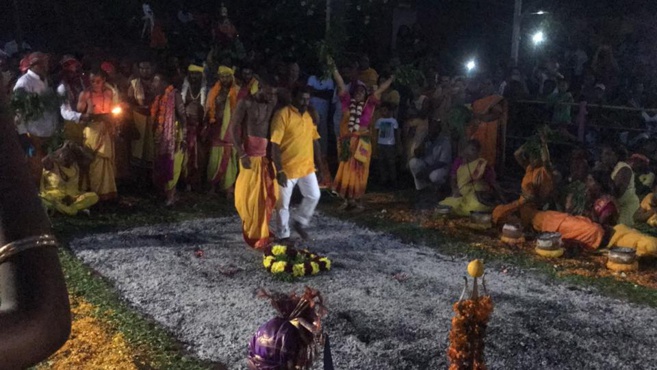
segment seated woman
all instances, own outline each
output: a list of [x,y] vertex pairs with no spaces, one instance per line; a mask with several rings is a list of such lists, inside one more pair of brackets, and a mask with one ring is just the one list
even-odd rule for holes
[[634,225],[634,215],[639,208],[640,202],[635,190],[635,184],[634,173],[629,165],[623,161],[627,159],[627,154],[624,148],[620,146],[613,146],[607,145],[603,147],[601,158],[601,166],[607,170],[611,171],[611,178],[614,184],[614,195],[618,201],[620,214],[618,222],[626,225],[630,227]]
[[43,163],[44,170],[43,170],[39,196],[46,208],[52,211],[57,211],[67,215],[74,216],[79,212],[85,210],[96,204],[99,200],[98,194],[91,192],[84,193],[80,191],[80,168],[75,158],[82,153],[81,149],[71,142],[67,142],[61,148],[44,158]]
[[[601,224],[605,229],[605,239],[609,240],[605,244],[609,247],[624,247],[636,249],[637,256],[657,256],[657,238],[645,234],[624,224],[617,224],[620,214],[620,208],[617,204],[616,200],[604,190],[605,182],[608,177],[604,175],[590,176],[595,178],[595,183],[603,189],[593,203],[591,214],[593,220]],[[595,192],[595,187],[591,187],[591,181],[589,184],[592,199],[596,197]],[[611,191],[610,185],[608,190]]]
[[635,213],[634,218],[635,222],[641,223],[645,223],[652,227],[657,227],[657,185],[653,185],[652,189],[653,191],[645,196],[641,202],[640,207]]
[[541,134],[541,145],[531,145],[525,144],[515,152],[515,157],[518,163],[524,168],[526,168],[526,172],[521,184],[522,192],[519,199],[508,204],[498,206],[493,210],[492,219],[495,224],[505,223],[512,216],[519,212],[523,226],[531,225],[534,211],[542,209],[551,195],[553,190],[553,183],[548,148],[543,134]]
[[535,230],[541,232],[557,232],[561,233],[563,240],[577,243],[589,250],[596,250],[602,245],[605,235],[605,229],[599,222],[606,224],[615,222],[618,216],[613,197],[608,195],[611,189],[606,184],[606,174],[594,173],[588,176],[586,180],[586,194],[574,195],[580,198],[593,199],[585,203],[589,207],[583,214],[590,214],[592,218],[555,211],[535,211],[532,220],[532,225]]
[[469,140],[466,145],[461,156],[454,163],[451,174],[452,190],[453,195],[443,200],[440,205],[451,206],[454,214],[461,216],[469,216],[471,212],[481,211],[482,212],[487,212],[492,210],[491,200],[494,198],[493,190],[501,198],[501,192],[496,181],[496,176],[493,169],[486,160],[480,157],[481,145],[477,140]]

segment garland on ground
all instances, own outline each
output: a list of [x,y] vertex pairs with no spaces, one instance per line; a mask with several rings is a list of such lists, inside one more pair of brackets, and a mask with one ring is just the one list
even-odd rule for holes
[[[484,352],[486,331],[490,317],[493,311],[493,303],[491,297],[487,294],[483,278],[484,270],[483,261],[475,260],[468,265],[468,274],[474,278],[472,294],[469,299],[462,300],[467,291],[467,280],[461,299],[452,306],[455,314],[452,320],[452,327],[449,334],[449,341],[450,345],[447,352],[449,363],[449,370],[486,370]],[[481,284],[484,291],[484,296],[479,295],[477,281],[481,277]]]
[[307,250],[298,250],[292,247],[281,245],[268,246],[264,251],[263,258],[263,264],[266,269],[274,275],[281,274],[290,274],[295,277],[300,277],[310,275],[315,275],[322,271],[329,271],[331,267],[331,262],[328,258],[314,254]]

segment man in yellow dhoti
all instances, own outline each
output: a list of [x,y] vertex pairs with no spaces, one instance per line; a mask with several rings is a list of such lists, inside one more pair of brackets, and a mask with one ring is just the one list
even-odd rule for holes
[[74,216],[79,212],[87,210],[99,201],[98,195],[92,192],[84,192],[80,191],[80,168],[76,162],[73,146],[72,142],[66,142],[64,146],[43,159],[44,168],[41,182],[39,195],[44,205],[50,210],[60,212],[67,215]]
[[128,90],[128,100],[131,105],[136,132],[139,137],[131,143],[131,154],[133,166],[139,168],[151,168],[154,154],[152,130],[152,122],[150,118],[150,108],[155,97],[155,94],[152,88],[152,80],[153,74],[151,62],[146,61],[139,62],[139,77],[130,81],[130,86]]
[[218,70],[219,79],[209,93],[206,106],[209,126],[207,132],[211,145],[207,176],[211,186],[211,194],[218,190],[225,192],[228,198],[232,198],[237,174],[237,161],[236,152],[230,137],[229,127],[232,113],[236,107],[239,88],[235,82],[233,69],[221,65]]
[[[253,95],[247,95],[237,105],[231,124],[231,137],[240,159],[240,171],[236,181],[235,200],[235,206],[242,220],[244,241],[252,247],[259,249],[266,247],[272,236],[269,229],[269,221],[276,202],[278,191],[273,163],[267,157],[268,134],[270,118],[277,103],[276,95],[269,85],[262,83],[259,90]],[[245,133],[245,141],[240,134],[240,130]]]
[[91,89],[86,90],[79,95],[77,111],[89,114],[92,120],[84,129],[84,146],[92,152],[95,156],[89,167],[89,188],[100,197],[103,201],[117,198],[117,189],[115,180],[114,149],[114,129],[111,116],[111,112],[114,100],[113,91],[105,86],[107,76],[104,71],[97,69],[92,71],[90,75]]
[[153,171],[153,177],[154,185],[165,193],[167,206],[173,205],[175,201],[175,190],[182,171],[185,156],[186,144],[186,111],[181,94],[160,75],[156,75],[153,80],[154,89],[161,94],[156,97],[151,109],[151,117],[153,121],[155,152]]
[[497,184],[494,170],[485,159],[480,157],[481,144],[475,140],[470,140],[465,147],[463,151],[462,156],[455,161],[452,172],[452,190],[453,196],[443,200],[440,204],[452,207],[452,212],[457,215],[462,216],[469,216],[471,212],[488,212],[492,210],[491,199],[494,199],[493,191],[497,192],[499,197],[501,197],[501,193]]

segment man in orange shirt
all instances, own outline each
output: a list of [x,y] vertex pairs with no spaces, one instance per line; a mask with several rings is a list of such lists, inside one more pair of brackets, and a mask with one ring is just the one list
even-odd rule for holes
[[307,239],[308,235],[305,228],[309,223],[320,198],[320,192],[316,170],[321,163],[319,141],[320,137],[312,118],[307,110],[310,100],[310,94],[303,86],[294,90],[292,103],[277,112],[272,122],[271,130],[272,156],[277,172],[276,180],[280,186],[280,193],[276,207],[277,237],[284,240],[290,238],[289,217],[290,219],[289,205],[294,187],[298,185],[303,196],[303,200],[294,217],[292,226],[302,239]]

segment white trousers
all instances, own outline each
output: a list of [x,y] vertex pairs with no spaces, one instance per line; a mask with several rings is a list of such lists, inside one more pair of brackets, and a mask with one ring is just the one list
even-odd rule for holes
[[276,207],[276,226],[277,230],[276,235],[279,238],[290,238],[290,229],[289,225],[290,213],[289,207],[294,188],[298,185],[300,191],[303,196],[303,200],[293,217],[294,220],[305,226],[309,224],[316,207],[320,199],[321,194],[316,175],[314,172],[309,175],[296,179],[288,179],[286,187],[279,187],[280,191]]
[[418,190],[423,190],[431,184],[442,185],[446,183],[449,173],[449,166],[439,169],[434,170],[427,174],[422,177],[419,175],[427,168],[427,164],[423,160],[416,158],[412,158],[409,162],[409,168],[414,178],[417,191]]

